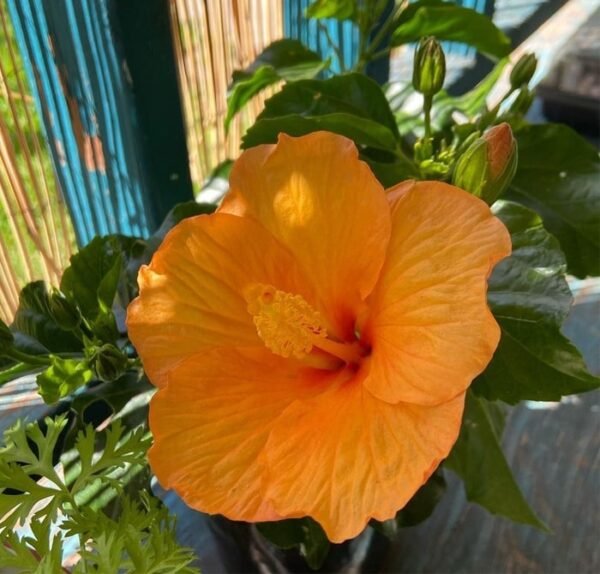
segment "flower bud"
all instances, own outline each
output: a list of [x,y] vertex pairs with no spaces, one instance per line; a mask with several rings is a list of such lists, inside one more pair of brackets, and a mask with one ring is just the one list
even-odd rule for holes
[[0,320],[0,357],[13,346],[14,337],[12,333],[8,327],[4,322]]
[[115,380],[121,376],[126,370],[128,362],[127,358],[118,348],[111,344],[105,344],[100,347],[95,348],[91,354],[90,363],[98,378],[104,381],[110,382]]
[[422,38],[415,52],[413,71],[413,86],[419,92],[427,96],[433,96],[441,90],[444,82],[446,69],[444,53],[440,45],[434,37]]
[[49,310],[51,315],[58,325],[67,330],[73,330],[80,324],[81,320],[80,314],[76,306],[72,303],[58,290],[53,290],[49,299]]
[[461,156],[457,162],[454,173],[453,184],[486,201],[490,206],[502,194],[511,182],[517,167],[517,146],[510,127],[506,122],[492,128],[474,142]]
[[530,54],[524,54],[518,61],[513,68],[510,75],[510,81],[512,88],[516,89],[528,84],[535,72],[537,65],[537,59],[534,54],[528,53]]
[[513,102],[510,107],[510,112],[516,114],[525,115],[531,106],[535,97],[533,93],[525,86],[519,90],[519,92],[517,96]]

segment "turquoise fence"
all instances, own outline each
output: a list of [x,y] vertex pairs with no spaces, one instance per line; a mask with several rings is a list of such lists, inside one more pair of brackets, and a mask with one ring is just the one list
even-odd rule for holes
[[[157,114],[155,123],[140,124],[140,107],[136,97],[144,89],[145,77],[136,78],[138,85],[131,79],[140,69],[130,67],[125,55],[128,45],[120,27],[118,4],[110,0],[6,0],[35,102],[43,122],[49,147],[61,189],[70,210],[78,242],[81,246],[97,235],[114,233],[147,237],[173,203],[191,198],[191,183],[186,187],[186,166],[169,174],[166,184],[157,189],[156,172],[158,167],[148,150],[153,137],[169,113]],[[174,68],[172,63],[170,106],[179,109],[179,149],[184,162],[186,155]],[[169,147],[178,127],[171,124],[162,144]],[[139,20],[157,14],[146,4],[146,15],[138,1]],[[166,38],[167,57],[168,53],[171,40]],[[162,18],[168,18],[168,11],[163,9]],[[145,34],[152,35],[153,29],[146,29]],[[161,193],[167,200],[160,200]]]
[[[79,244],[86,244],[94,235],[112,233],[148,236],[174,203],[192,198],[192,187],[187,160],[185,138],[169,22],[169,0],[6,0],[37,108],[41,117],[61,189],[69,208]],[[284,35],[299,39],[312,48],[332,58],[332,69],[338,73],[342,67],[330,47],[331,40],[339,45],[344,69],[352,68],[358,56],[358,29],[350,22],[306,20],[303,13],[311,0],[281,0],[283,4]],[[490,14],[501,4],[505,13],[518,0],[462,0],[462,4]],[[368,69],[368,73],[382,83],[388,78],[389,61],[383,60]],[[543,3],[538,0],[528,3],[536,6],[561,4],[561,0]],[[454,44],[448,50],[469,52],[469,48]]]

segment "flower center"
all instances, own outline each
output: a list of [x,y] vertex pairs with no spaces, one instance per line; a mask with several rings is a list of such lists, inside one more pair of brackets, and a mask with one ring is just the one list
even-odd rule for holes
[[340,343],[329,338],[323,317],[300,295],[288,293],[277,289],[270,285],[260,284],[252,284],[245,292],[248,312],[252,315],[258,334],[266,346],[275,354],[288,358],[293,356],[298,359],[304,359],[316,348],[346,363],[358,363],[365,353],[358,341],[350,343]]

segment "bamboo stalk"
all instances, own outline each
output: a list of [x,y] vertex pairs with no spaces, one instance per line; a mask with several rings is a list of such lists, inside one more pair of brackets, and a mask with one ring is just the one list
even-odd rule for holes
[[0,312],[4,320],[10,322],[18,304],[19,289],[26,283],[39,278],[56,285],[72,251],[74,244],[73,229],[52,166],[46,143],[40,137],[34,99],[29,92],[18,50],[12,35],[12,30],[5,3],[0,3],[0,36],[6,48],[0,60],[0,95],[7,105],[0,117],[0,221],[2,225],[2,236],[0,240]]
[[[38,252],[43,258],[46,264],[41,267],[47,281],[51,281],[50,274],[59,275],[59,270],[57,265],[52,256],[48,251],[48,246],[38,232],[37,227],[38,221],[34,220],[32,213],[34,210],[30,203],[25,191],[24,183],[17,167],[17,163],[14,151],[6,126],[0,123],[0,155],[6,176],[10,184],[10,188],[14,195],[14,198],[20,210],[20,214],[30,237],[34,244]],[[12,219],[16,215],[10,210],[8,216]],[[43,212],[40,212],[40,217],[36,219],[44,221]]]
[[[28,221],[28,228],[32,234],[36,235],[31,237],[39,248],[43,256],[48,259],[48,264],[51,268],[54,263],[53,259],[51,235],[50,229],[45,217],[45,212],[49,207],[49,202],[45,203],[39,188],[38,178],[34,169],[32,159],[32,154],[28,143],[19,124],[19,119],[14,101],[10,90],[6,90],[7,99],[15,127],[14,131],[17,135],[18,143],[25,161],[27,175],[31,184],[31,188],[39,206],[40,214],[38,225],[39,229]],[[18,200],[20,204],[25,205],[28,212],[33,212],[34,208],[23,186],[19,186],[19,190],[15,189],[18,194]],[[15,175],[18,181],[23,179],[14,160],[14,170],[11,170]],[[7,78],[0,58],[0,77]],[[11,149],[12,147],[9,137],[5,144],[9,144]],[[26,214],[31,217],[30,213]]]
[[[5,182],[6,175],[3,169],[0,169],[0,176],[4,176],[0,180],[0,205],[4,211],[7,219],[7,223],[15,243],[18,257],[23,263],[24,267],[25,279],[27,282],[32,280],[34,273],[29,256],[25,247],[26,242],[24,237],[20,230],[17,226],[11,210],[7,192],[9,187]],[[0,167],[5,164],[2,160]]]
[[[32,139],[35,153],[31,159],[36,160],[36,171],[41,178],[41,185],[43,201],[48,207],[48,221],[46,226],[50,233],[54,258],[61,262],[64,256],[64,252],[59,245],[57,233],[57,227],[52,208],[50,189],[49,182],[42,162],[43,154],[38,135],[38,131],[29,108],[33,103],[32,98],[28,103],[26,100],[27,91],[24,84],[18,69],[17,59],[12,43],[9,38],[9,32],[5,14],[3,10],[0,10],[0,18],[4,34],[7,39],[6,43],[11,62],[15,71],[15,77],[19,91],[18,94],[23,96],[22,108],[25,112],[26,124],[26,128],[29,134],[33,136]],[[66,218],[61,221],[61,227],[65,228]]]
[[232,121],[229,132],[225,134],[224,121],[227,110],[226,101],[228,87],[234,70],[247,67],[268,44],[283,35],[283,15],[281,2],[277,0],[171,0],[171,24],[179,77],[179,84],[183,102],[192,178],[197,189],[217,164],[227,158],[235,158],[239,154],[240,140],[245,130],[254,120],[263,107],[265,98],[274,93],[274,89],[267,90],[256,98]]
[[19,294],[18,281],[15,271],[10,264],[4,241],[0,241],[0,292],[2,296],[2,300],[0,303],[0,310],[3,321],[10,321],[14,311],[18,306],[18,292]]

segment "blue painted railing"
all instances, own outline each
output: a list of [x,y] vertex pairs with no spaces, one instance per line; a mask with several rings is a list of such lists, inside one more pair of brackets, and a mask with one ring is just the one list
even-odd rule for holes
[[95,234],[118,233],[147,236],[155,223],[144,199],[144,173],[131,90],[123,63],[118,54],[109,19],[108,0],[8,0],[9,11],[34,99],[43,122],[58,179],[70,211],[79,244],[86,244]]

